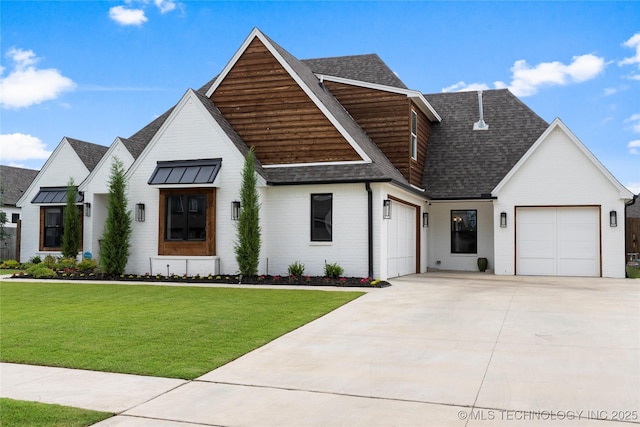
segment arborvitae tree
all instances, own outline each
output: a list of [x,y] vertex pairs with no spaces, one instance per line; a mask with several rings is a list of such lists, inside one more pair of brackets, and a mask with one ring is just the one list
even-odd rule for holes
[[242,176],[241,191],[240,195],[241,203],[241,211],[237,225],[238,240],[235,247],[236,259],[238,263],[240,274],[247,276],[256,275],[258,270],[259,259],[261,240],[261,233],[259,223],[259,198],[257,188],[257,181],[254,163],[254,151],[252,147],[246,156]]
[[66,258],[76,258],[78,254],[81,242],[82,233],[81,232],[80,213],[77,204],[77,187],[74,182],[73,178],[70,178],[67,185],[66,198],[66,204],[64,212],[62,240],[62,255]]
[[126,186],[124,165],[120,160],[116,158],[113,163],[109,180],[108,207],[107,217],[104,228],[101,241],[100,258],[100,265],[103,272],[109,274],[123,274],[125,270],[130,252],[131,221],[131,213],[127,208]]

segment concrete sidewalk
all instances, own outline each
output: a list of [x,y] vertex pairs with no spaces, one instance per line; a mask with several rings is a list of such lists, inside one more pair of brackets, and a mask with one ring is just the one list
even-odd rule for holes
[[339,309],[236,360],[193,381],[186,381],[1,364],[1,396],[56,403],[115,412],[119,415],[96,425],[100,427],[275,426],[473,426],[513,425],[612,426],[640,424],[640,281],[619,279],[507,277],[477,274],[431,273],[394,279],[390,288],[375,290]]

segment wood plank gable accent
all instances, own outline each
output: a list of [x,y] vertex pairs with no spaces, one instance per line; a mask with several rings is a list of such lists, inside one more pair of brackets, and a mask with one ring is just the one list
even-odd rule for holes
[[413,106],[418,115],[418,153],[417,160],[411,159],[411,118],[412,102],[405,94],[401,94],[329,81],[324,81],[325,85],[391,162],[410,183],[416,186],[421,186],[426,156],[426,151],[431,129],[431,122],[419,108]]
[[255,38],[241,55],[210,97],[227,120],[249,147],[254,146],[256,156],[263,165],[347,161],[357,161],[362,160],[358,154],[264,45],[259,39]]

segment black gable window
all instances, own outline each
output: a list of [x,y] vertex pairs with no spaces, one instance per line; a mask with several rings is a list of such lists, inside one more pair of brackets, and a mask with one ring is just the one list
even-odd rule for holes
[[332,194],[311,194],[311,241],[328,242],[332,241]]
[[451,210],[451,254],[477,254],[477,210]]

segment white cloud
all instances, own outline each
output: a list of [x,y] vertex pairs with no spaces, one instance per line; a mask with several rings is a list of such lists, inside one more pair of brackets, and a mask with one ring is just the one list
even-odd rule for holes
[[156,5],[162,14],[169,12],[175,9],[176,8],[176,4],[174,1],[170,0],[154,0],[155,5]]
[[609,96],[614,94],[618,92],[618,90],[617,88],[609,87],[604,89],[604,94],[605,96]]
[[463,80],[457,83],[442,89],[442,92],[457,92],[470,91],[487,90],[491,88],[487,85],[482,83],[476,83],[466,84]]
[[635,50],[635,55],[624,59],[617,64],[622,65],[629,65],[638,64],[638,68],[640,69],[640,33],[637,33],[629,39],[623,43],[623,46],[628,47]]
[[46,149],[46,145],[38,138],[30,135],[19,133],[5,134],[0,135],[0,151],[2,155],[3,162],[12,162],[36,159],[47,159],[52,153]]
[[625,119],[625,123],[632,123],[631,126],[632,131],[636,133],[640,133],[640,113],[636,113],[629,117],[629,118]]
[[12,48],[5,54],[14,64],[14,68],[8,75],[4,76],[4,67],[0,76],[0,105],[4,108],[23,108],[57,98],[64,92],[75,89],[76,85],[72,80],[64,76],[56,69],[39,69],[35,67],[39,60],[33,51]]
[[140,25],[147,21],[147,19],[142,9],[128,9],[122,6],[115,6],[109,9],[109,14],[110,18],[116,22],[121,25]]
[[532,67],[527,64],[525,60],[520,60],[516,61],[511,69],[512,73],[512,81],[509,88],[516,96],[529,96],[537,93],[540,87],[558,85],[566,85],[572,83],[580,83],[594,78],[604,70],[605,62],[603,58],[590,54],[585,55],[575,56],[570,64],[566,65],[558,61],[542,63]]
[[634,141],[630,141],[627,145],[627,148],[629,148],[629,153],[633,155],[640,155],[640,140],[632,140]]
[[[512,73],[512,80],[510,85],[498,80],[492,85],[497,89],[507,88],[517,96],[523,97],[535,94],[541,87],[557,85],[565,85],[573,83],[581,83],[594,78],[603,71],[606,65],[604,59],[591,54],[572,57],[572,63],[564,64],[558,61],[541,63],[532,67],[524,60],[517,60],[511,69]],[[484,90],[489,89],[489,85],[482,83],[475,83],[469,84],[462,81],[442,89],[443,92],[478,90]]]

